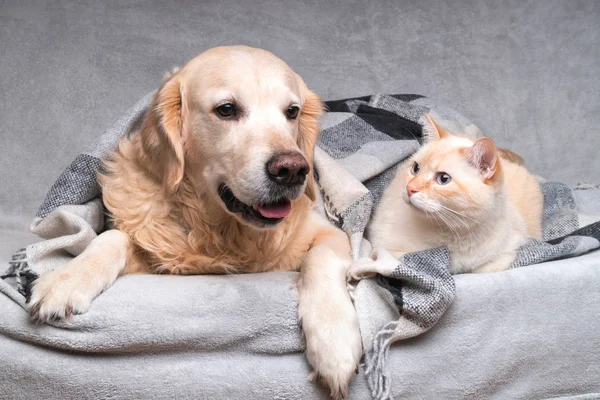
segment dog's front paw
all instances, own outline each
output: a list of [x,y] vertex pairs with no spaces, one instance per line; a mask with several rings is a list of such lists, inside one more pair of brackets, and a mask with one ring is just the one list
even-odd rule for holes
[[74,274],[70,272],[70,268],[60,268],[41,275],[34,283],[28,302],[30,305],[30,312],[31,318],[35,321],[46,322],[63,319],[72,314],[78,314],[85,313],[89,308],[94,297],[95,293]]
[[325,313],[320,323],[308,326],[303,324],[307,342],[307,357],[313,369],[309,379],[319,379],[329,388],[331,397],[337,399],[348,395],[348,387],[352,378],[358,371],[360,359],[362,352],[362,346],[357,317],[351,304],[352,310],[333,314],[328,320]]

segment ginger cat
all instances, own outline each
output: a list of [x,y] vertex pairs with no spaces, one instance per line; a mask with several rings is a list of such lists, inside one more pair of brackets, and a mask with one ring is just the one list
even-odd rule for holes
[[486,137],[474,141],[455,136],[441,128],[425,113],[423,133],[426,139],[424,146],[399,168],[396,176],[385,192],[372,220],[369,230],[369,237],[374,248],[384,248],[397,257],[405,253],[446,245],[450,252],[452,273],[504,271],[510,267],[516,256],[516,249],[529,238],[541,239],[542,229],[543,196],[537,180],[520,164],[520,157],[511,152],[496,148],[493,141]]

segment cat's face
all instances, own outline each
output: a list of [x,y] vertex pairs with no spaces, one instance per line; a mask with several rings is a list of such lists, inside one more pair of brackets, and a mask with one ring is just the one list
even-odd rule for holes
[[447,216],[454,220],[458,214],[471,218],[481,217],[494,206],[502,178],[499,172],[496,149],[491,139],[483,138],[475,142],[454,136],[442,130],[432,120],[430,129],[427,133],[427,143],[405,163],[400,171],[403,175],[405,184],[403,199],[417,210],[442,217]]

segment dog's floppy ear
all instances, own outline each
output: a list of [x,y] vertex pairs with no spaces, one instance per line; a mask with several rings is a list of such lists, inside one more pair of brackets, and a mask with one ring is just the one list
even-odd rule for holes
[[299,124],[298,145],[303,152],[310,166],[311,170],[307,177],[307,183],[305,191],[306,195],[315,202],[317,189],[314,177],[314,150],[319,134],[319,126],[318,119],[322,114],[324,110],[324,105],[320,97],[315,93],[309,90],[302,81],[301,87],[303,94],[304,102],[301,108],[299,120]]
[[168,190],[174,190],[181,181],[184,173],[184,152],[182,130],[182,111],[183,97],[180,78],[177,73],[166,80],[157,92],[143,122],[141,130],[141,141],[143,150],[152,169]]

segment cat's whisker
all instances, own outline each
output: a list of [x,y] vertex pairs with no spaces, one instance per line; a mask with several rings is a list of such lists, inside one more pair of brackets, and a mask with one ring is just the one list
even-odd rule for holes
[[415,140],[416,141],[420,143],[419,141],[412,131],[411,132],[408,128],[402,127],[402,129],[403,129],[409,133]]
[[457,220],[456,216],[453,214],[446,212],[448,211],[443,209],[440,211],[440,215],[441,214],[448,218],[448,220],[453,222]]
[[450,218],[452,218],[459,222],[464,226],[466,230],[470,232],[471,230],[469,225],[461,216],[453,214],[449,214],[449,216],[453,216]]
[[457,241],[460,246],[464,248],[463,243],[463,239],[467,239],[466,248],[472,248],[475,241],[474,236],[471,229],[471,226],[465,222],[465,220],[461,217],[467,217],[457,212],[453,213],[449,213],[446,211],[454,211],[449,209],[450,210],[443,210],[447,218],[456,221],[460,222],[466,229],[467,233],[457,236]]
[[[444,216],[444,220],[446,224],[453,234],[457,243],[461,247],[463,247],[463,240],[466,236],[469,240],[468,246],[472,246],[472,236],[470,226],[458,216],[454,214],[450,213],[446,210],[442,209],[439,216]],[[457,223],[458,222],[462,223],[465,227],[469,234],[466,235],[460,234],[464,232],[461,228]]]
[[[463,225],[465,229],[468,233],[467,237],[472,240],[472,235],[471,226],[466,222],[465,218],[470,219],[476,222],[475,220],[450,208],[440,204],[442,211],[446,216],[450,220],[458,222]],[[462,231],[464,230],[455,225],[456,230]]]
[[450,219],[447,214],[445,214],[442,209],[442,211],[437,213],[437,214],[448,228],[451,232],[453,236],[454,236],[459,240],[460,240],[460,236],[458,232],[456,230],[455,226]]
[[444,205],[440,204],[440,206],[449,211],[460,216],[468,219],[476,223],[478,223],[478,221],[470,217],[466,216],[466,215]]

